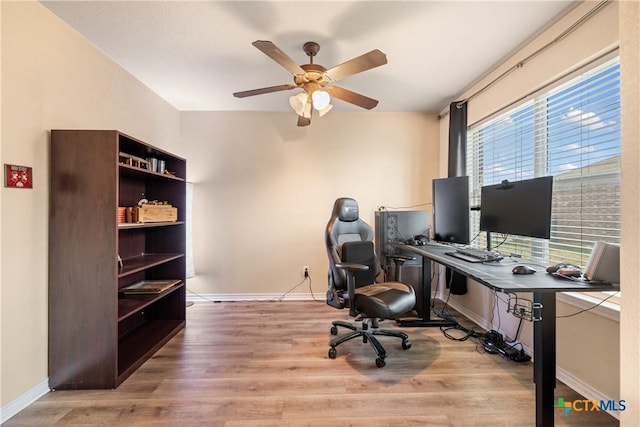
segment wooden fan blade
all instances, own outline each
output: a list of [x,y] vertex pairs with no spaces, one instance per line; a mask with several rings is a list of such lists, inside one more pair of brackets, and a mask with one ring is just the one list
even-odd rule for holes
[[276,62],[282,66],[294,75],[304,75],[305,71],[291,58],[270,41],[265,41],[257,40],[251,44],[257,48]]
[[333,81],[337,81],[358,73],[386,64],[387,64],[387,59],[385,54],[379,50],[376,49],[353,59],[336,66],[326,71],[326,75]]
[[306,118],[302,116],[298,116],[297,126],[301,127],[310,125],[311,121],[311,119],[310,118]]
[[344,101],[361,107],[370,110],[377,106],[378,102],[377,100],[373,99],[349,90],[336,86],[331,86],[326,89],[330,95],[334,97]]
[[233,96],[238,98],[242,98],[252,96],[269,93],[281,91],[294,89],[299,87],[293,84],[283,84],[283,85],[268,87],[257,89],[239,92],[234,93]]

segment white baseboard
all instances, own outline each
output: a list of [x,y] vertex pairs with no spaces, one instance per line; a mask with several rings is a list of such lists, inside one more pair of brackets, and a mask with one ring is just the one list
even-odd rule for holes
[[[559,367],[556,367],[556,378],[569,387],[589,400],[598,401],[604,401],[617,400],[605,395],[584,382],[569,372]],[[620,415],[618,411],[608,411],[606,412],[618,420],[620,419]]]
[[50,391],[48,378],[42,382],[1,408],[0,413],[0,424],[5,422],[46,394]]
[[[259,301],[266,302],[271,301],[275,302],[280,301],[299,301],[314,300],[313,296],[309,293],[290,293],[285,295],[279,294],[196,294],[188,292],[186,298],[188,302],[218,302],[241,301]],[[325,301],[325,296],[323,292],[321,295],[317,294],[315,295],[315,299],[323,302]]]

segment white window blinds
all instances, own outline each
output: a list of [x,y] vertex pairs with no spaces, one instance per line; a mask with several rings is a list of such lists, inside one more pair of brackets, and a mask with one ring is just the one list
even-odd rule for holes
[[[545,263],[568,262],[582,267],[586,266],[594,241],[620,243],[620,113],[619,58],[615,58],[541,94],[536,95],[522,105],[469,129],[468,136],[467,170],[469,174],[471,205],[481,205],[480,190],[482,186],[496,184],[504,180],[514,181],[549,175],[554,176],[551,239],[547,240],[515,236],[492,235],[492,248],[496,248],[504,255],[516,254]],[[472,236],[478,235],[473,244],[486,247],[486,235],[478,234],[479,212],[472,211]]]

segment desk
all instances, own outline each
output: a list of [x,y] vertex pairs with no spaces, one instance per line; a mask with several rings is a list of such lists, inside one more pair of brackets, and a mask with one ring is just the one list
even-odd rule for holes
[[[556,377],[556,292],[619,291],[619,285],[595,284],[558,278],[548,274],[544,270],[528,275],[514,275],[511,271],[515,263],[500,262],[482,263],[471,263],[445,254],[456,249],[444,245],[430,244],[423,246],[411,246],[403,244],[395,244],[399,248],[423,257],[423,274],[427,272],[425,265],[431,264],[425,260],[430,260],[443,265],[495,291],[510,293],[533,292],[534,302],[541,304],[541,320],[534,322],[534,379],[536,390],[536,427],[554,426],[554,393]],[[430,296],[430,282],[429,288],[422,291]]]

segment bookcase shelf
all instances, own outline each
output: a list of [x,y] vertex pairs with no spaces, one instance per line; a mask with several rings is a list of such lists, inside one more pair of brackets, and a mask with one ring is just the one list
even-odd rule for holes
[[145,362],[149,358],[185,326],[184,321],[174,320],[152,320],[137,328],[133,331],[118,340],[118,346],[126,348],[131,348],[131,351],[119,353],[117,362],[118,368],[116,382],[121,383]]
[[157,301],[158,299],[166,297],[169,293],[177,291],[185,285],[183,283],[179,283],[160,293],[156,294],[135,294],[121,295],[118,301],[118,322],[125,320],[128,317],[138,312]]
[[145,228],[149,228],[162,227],[178,225],[184,225],[184,221],[176,221],[174,222],[165,222],[143,223],[122,223],[118,224],[118,229],[126,229]]
[[[49,384],[52,389],[93,389],[114,388],[119,385],[186,325],[186,275],[185,260],[186,238],[186,160],[115,130],[51,130],[51,178],[49,236]],[[176,222],[136,223],[118,223],[118,207],[134,207],[143,198],[168,202],[177,209],[178,217]],[[170,174],[153,172],[134,165],[122,164],[121,152],[142,160],[152,157],[163,161]],[[172,287],[154,294],[133,294],[123,290],[139,282],[176,280]]]
[[137,167],[124,164],[120,163],[119,165],[120,171],[121,176],[129,176],[141,178],[142,177],[153,177],[157,179],[162,179],[180,181],[184,181],[184,179],[180,177],[166,174],[162,174]]
[[145,254],[130,258],[123,259],[123,267],[118,269],[118,277],[122,277],[160,265],[184,256],[185,254],[177,253],[175,254]]

